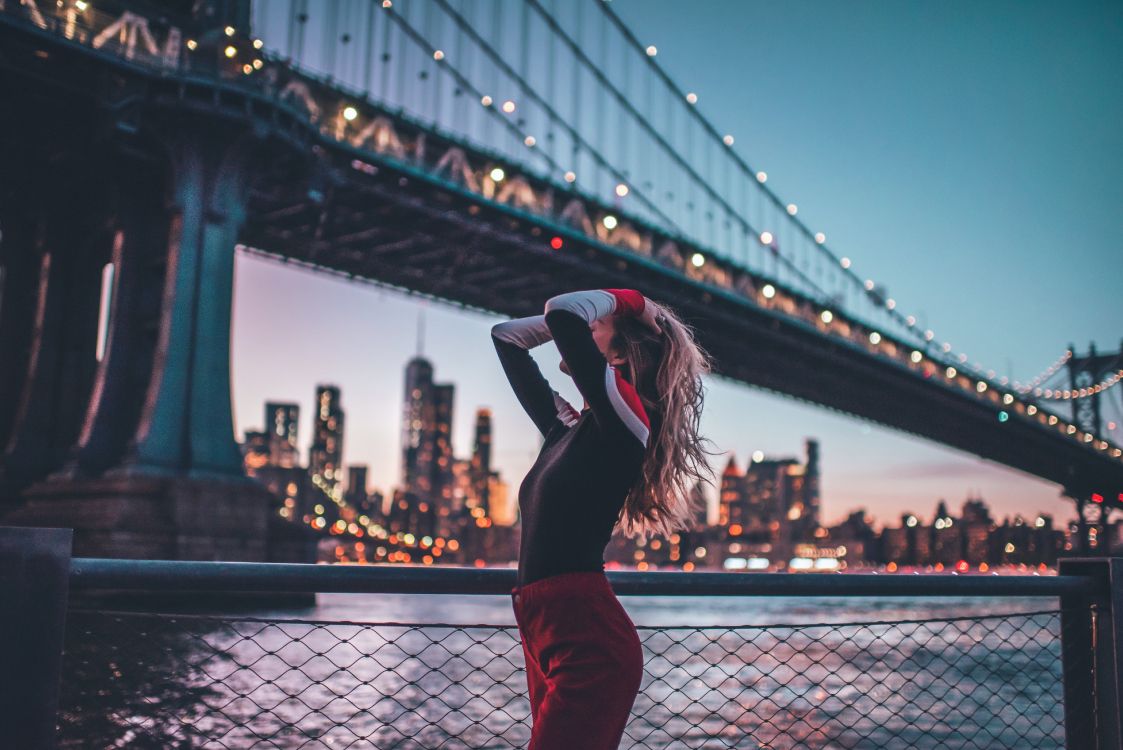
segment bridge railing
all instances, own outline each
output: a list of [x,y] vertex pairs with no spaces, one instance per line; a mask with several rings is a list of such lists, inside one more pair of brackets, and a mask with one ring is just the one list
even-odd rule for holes
[[[46,747],[57,740],[65,747],[522,747],[528,742],[531,724],[519,631],[507,621],[485,622],[446,614],[478,595],[508,595],[515,578],[512,570],[71,559],[69,529],[0,529],[0,588],[6,685],[0,712],[8,736],[20,747]],[[659,606],[694,614],[686,624],[638,623],[646,670],[622,746],[639,748],[952,747],[1033,747],[1114,748],[1119,746],[1118,578],[1123,561],[1066,560],[1058,576],[924,576],[843,574],[610,573],[618,595],[669,598]],[[842,610],[827,623],[780,616],[769,622],[750,616],[763,597],[827,597],[844,607],[906,595],[914,604],[934,597],[953,610],[936,616],[856,618]],[[358,620],[332,617],[330,608],[277,610],[276,596],[283,593],[444,594],[445,599],[418,599],[413,622],[378,617],[379,601],[364,600],[372,615]],[[743,619],[717,618],[701,601],[746,603]],[[255,613],[245,615],[248,597],[263,597]],[[183,609],[204,600],[211,604],[205,613]],[[966,609],[963,597],[986,598]]]

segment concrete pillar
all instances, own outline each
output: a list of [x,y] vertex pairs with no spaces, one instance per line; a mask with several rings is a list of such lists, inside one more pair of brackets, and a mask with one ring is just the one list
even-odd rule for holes
[[32,342],[26,358],[26,370],[11,420],[0,472],[8,484],[22,485],[42,478],[63,465],[79,431],[97,364],[95,354],[102,268],[108,259],[109,235],[105,232],[103,206],[90,196],[91,184],[82,173],[59,169],[52,176],[52,191],[38,196],[47,204],[39,208],[40,218],[34,250],[38,266],[32,322]]
[[138,163],[134,171],[118,180],[114,190],[114,240],[112,261],[116,270],[115,290],[112,298],[105,351],[96,375],[82,431],[66,474],[70,478],[98,476],[107,470],[120,466],[136,433],[144,401],[139,395],[146,392],[153,373],[168,264],[169,209],[165,187],[166,174]]
[[240,477],[244,473],[242,459],[234,438],[230,390],[230,338],[235,241],[244,219],[248,177],[245,144],[187,135],[174,149],[174,200],[168,249],[168,270],[154,368],[133,449],[126,463],[128,472],[161,474],[184,471],[195,477]]

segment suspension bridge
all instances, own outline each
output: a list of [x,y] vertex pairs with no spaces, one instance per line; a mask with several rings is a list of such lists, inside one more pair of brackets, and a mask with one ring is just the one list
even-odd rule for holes
[[[82,528],[75,543],[103,553],[261,558],[268,534],[234,440],[229,395],[229,332],[234,254],[244,252],[512,317],[537,313],[548,296],[574,288],[631,286],[672,304],[697,330],[724,377],[902,430],[1051,481],[1076,502],[1082,522],[1094,527],[1123,502],[1121,353],[1068,350],[1033,380],[1014,383],[953,347],[832,244],[823,229],[805,224],[798,206],[778,195],[733,135],[706,117],[703,101],[661,64],[658,49],[638,40],[607,2],[415,0],[145,2],[4,0],[0,4],[1,133],[0,352],[0,498],[18,523],[61,517]],[[177,519],[164,536],[152,534],[156,516]]]

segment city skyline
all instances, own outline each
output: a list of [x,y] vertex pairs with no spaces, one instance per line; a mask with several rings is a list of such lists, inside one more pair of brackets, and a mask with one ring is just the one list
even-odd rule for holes
[[[345,441],[341,386],[328,382],[316,382],[312,404],[321,406],[308,417],[315,431],[302,452],[300,444],[300,404],[271,397],[265,399],[265,428],[247,427],[242,431],[245,453],[263,455],[262,464],[300,469],[303,460],[313,481],[329,488],[338,483],[345,496],[355,493],[354,480],[361,476],[362,495],[390,498],[399,490],[423,498],[437,498],[454,510],[460,509],[453,497],[456,492],[461,504],[466,494],[482,497],[483,514],[510,525],[518,519],[517,485],[500,480],[501,471],[491,470],[492,413],[489,406],[464,406],[474,411],[470,458],[456,458],[458,447],[452,435],[456,382],[435,382],[436,366],[418,350],[401,368],[404,382],[400,418],[397,474],[380,482],[370,466],[386,462],[348,459],[341,454]],[[708,525],[725,526],[738,521],[729,517],[726,487],[731,476],[744,480],[763,472],[776,474],[776,481],[796,481],[797,504],[804,510],[801,535],[805,536],[817,528],[844,524],[858,513],[872,520],[871,526],[879,530],[890,528],[893,522],[914,514],[922,523],[928,516],[911,506],[903,506],[885,515],[861,504],[827,517],[821,514],[819,440],[807,436],[802,443],[806,461],[801,465],[795,453],[787,454],[754,449],[739,459],[735,450],[719,454],[713,484],[706,491]],[[969,488],[961,497],[941,495],[918,507],[934,507],[933,521],[941,516],[940,508],[988,501],[986,497]],[[339,445],[331,455],[336,476],[325,479],[321,468],[325,423],[331,416],[331,439]],[[474,475],[481,471],[503,486],[502,508],[489,509],[487,485],[480,489]],[[1053,515],[1042,509],[998,513],[998,522]],[[253,468],[253,458],[247,458],[247,468]]]
[[[456,458],[450,438],[456,383],[436,381],[434,363],[417,354],[405,363],[401,421],[401,472],[396,484],[371,491],[366,464],[346,465],[347,489],[340,487],[343,470],[331,471],[323,456],[344,443],[341,388],[333,384],[316,385],[314,426],[307,467],[299,465],[297,404],[266,401],[264,417],[268,430],[247,430],[242,448],[247,471],[273,494],[280,518],[320,533],[316,546],[321,559],[349,562],[497,565],[515,565],[522,525],[517,502],[509,502],[507,483],[491,467],[492,429],[490,408],[476,407],[471,458]],[[803,457],[768,457],[758,450],[747,458],[743,471],[732,455],[721,472],[716,515],[700,506],[688,526],[666,535],[627,537],[617,529],[604,552],[607,568],[706,570],[850,570],[881,566],[887,571],[920,569],[988,572],[991,565],[1047,568],[1076,545],[1081,528],[1072,522],[1057,528],[1051,515],[993,517],[985,498],[967,495],[956,517],[943,497],[935,503],[931,525],[924,514],[902,509],[896,526],[859,508],[834,525],[820,519],[820,449],[817,439],[807,438]],[[1123,526],[1119,522],[1088,530],[1090,546],[1113,545]],[[694,484],[692,495],[702,490],[702,483]]]

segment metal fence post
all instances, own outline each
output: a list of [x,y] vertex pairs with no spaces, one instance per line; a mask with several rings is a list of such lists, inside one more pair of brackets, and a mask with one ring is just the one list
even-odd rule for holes
[[0,725],[6,747],[35,750],[55,748],[58,702],[73,533],[70,529],[0,527],[0,688]]
[[1064,685],[1066,747],[1101,750],[1123,750],[1123,716],[1120,704],[1123,657],[1123,558],[1074,558],[1059,560],[1059,574],[1087,576],[1096,582],[1096,592],[1091,595],[1067,595],[1061,597],[1062,650]]

